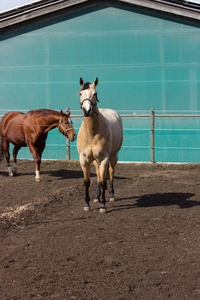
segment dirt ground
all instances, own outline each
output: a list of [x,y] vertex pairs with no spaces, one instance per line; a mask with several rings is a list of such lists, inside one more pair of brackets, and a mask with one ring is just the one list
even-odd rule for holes
[[104,214],[99,213],[99,204],[93,202],[96,186],[95,170],[91,168],[91,212],[83,212],[84,198],[83,177],[79,162],[75,161],[42,161],[42,182],[38,183],[34,182],[34,162],[20,160],[18,167],[18,175],[14,177],[8,177],[4,160],[0,165],[0,300],[7,300],[51,299],[58,300],[79,299],[96,300],[118,299],[145,300],[154,299],[195,300],[200,299],[200,165],[196,164],[180,165],[152,164],[117,164],[115,176],[115,202],[107,203],[108,212]]

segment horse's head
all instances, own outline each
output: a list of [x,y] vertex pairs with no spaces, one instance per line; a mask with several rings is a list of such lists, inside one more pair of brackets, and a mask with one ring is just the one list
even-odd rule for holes
[[80,103],[83,114],[86,117],[90,116],[93,113],[99,114],[97,112],[96,106],[97,108],[97,101],[99,102],[97,98],[97,94],[96,89],[95,89],[98,83],[98,78],[96,78],[92,84],[88,82],[86,83],[85,84],[82,78],[80,78],[80,80],[81,90],[79,91],[80,97]]
[[72,125],[73,124],[70,118],[70,113],[69,111],[66,115],[61,109],[60,115],[61,113],[58,126],[59,131],[67,138],[71,141],[74,141],[76,139],[76,135],[74,129]]

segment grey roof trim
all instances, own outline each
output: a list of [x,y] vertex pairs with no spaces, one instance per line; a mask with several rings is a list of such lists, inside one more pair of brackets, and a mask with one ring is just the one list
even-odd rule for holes
[[170,2],[163,0],[153,0],[155,1],[147,0],[121,0],[118,2],[123,2],[133,4],[138,6],[147,8],[158,11],[163,12],[174,15],[180,17],[188,18],[192,20],[200,20],[200,9],[191,7],[192,6],[187,6],[183,4],[179,4]]
[[22,7],[5,12],[1,14],[0,15],[0,29],[6,28],[22,22],[28,21],[32,19],[44,16],[49,14],[53,14],[64,9],[71,8],[78,6],[78,5],[87,3],[89,6],[92,1],[93,5],[97,2],[96,1],[86,0],[48,0],[50,1],[43,0],[45,1],[40,1],[32,4],[26,5]]
[[190,7],[183,5],[162,0],[116,0],[106,1],[84,0],[43,0],[38,2],[37,2],[0,14],[0,29],[5,29],[9,27],[23,22],[32,20],[46,15],[53,14],[60,11],[68,9],[78,8],[86,5],[93,6],[98,3],[106,3],[110,5],[113,3],[122,3],[131,5],[136,7],[149,9],[154,11],[158,11],[164,13],[170,14],[177,17],[186,18],[192,20],[200,20],[200,10],[196,8]]

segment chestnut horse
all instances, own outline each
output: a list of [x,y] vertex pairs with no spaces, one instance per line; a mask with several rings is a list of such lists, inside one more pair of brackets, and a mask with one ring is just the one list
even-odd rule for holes
[[[45,147],[47,136],[49,131],[57,127],[61,133],[72,141],[76,140],[76,135],[74,131],[70,117],[70,111],[66,115],[61,109],[61,112],[45,109],[41,109],[37,110],[31,110],[25,114],[21,112],[9,112],[4,115],[0,123],[0,130],[1,142],[0,149],[2,148],[5,154],[8,166],[8,170],[10,177],[17,173],[17,154],[21,147],[25,147],[28,146],[31,153],[33,157],[35,164],[35,171],[36,175],[35,179],[37,183],[41,180],[40,173],[41,156]],[[13,170],[11,169],[10,162],[9,143],[11,143],[14,145],[13,152],[14,166]]]
[[123,131],[121,118],[117,112],[111,109],[98,109],[97,104],[98,101],[97,96],[96,87],[98,83],[98,78],[95,79],[93,83],[85,83],[81,77],[80,80],[81,90],[79,91],[81,108],[84,116],[84,120],[79,130],[77,142],[77,148],[79,153],[80,161],[84,176],[85,194],[85,205],[84,210],[86,211],[90,210],[89,200],[90,201],[89,193],[90,179],[90,165],[92,161],[96,169],[97,179],[97,189],[95,202],[101,202],[100,213],[106,212],[105,190],[107,189],[106,177],[107,169],[109,170],[110,182],[110,190],[109,188],[110,201],[114,201],[114,189],[113,184],[114,168],[118,160],[118,153],[121,147],[123,140]]

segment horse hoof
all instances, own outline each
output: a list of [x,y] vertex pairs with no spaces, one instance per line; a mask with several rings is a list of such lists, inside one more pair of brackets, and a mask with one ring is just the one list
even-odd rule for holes
[[95,203],[99,203],[99,199],[94,199],[93,203],[94,202]]
[[115,198],[110,198],[109,200],[110,202],[114,202],[115,200]]
[[13,173],[14,175],[17,174],[17,165],[15,164],[13,168]]
[[39,181],[43,180],[39,177],[36,178],[35,176],[35,181],[37,182],[41,182]]
[[13,172],[8,174],[10,175],[8,176],[13,177],[14,176]]
[[99,213],[106,213],[107,212],[106,208],[100,208]]
[[84,211],[87,211],[85,212],[90,211],[90,207],[84,207]]

